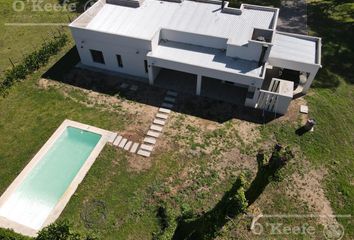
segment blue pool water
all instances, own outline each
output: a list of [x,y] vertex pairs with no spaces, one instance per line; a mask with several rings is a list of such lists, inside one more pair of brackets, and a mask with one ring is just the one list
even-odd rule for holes
[[41,159],[29,173],[15,191],[9,197],[0,209],[0,215],[21,224],[34,229],[39,229],[43,224],[51,212],[65,192],[101,138],[101,135],[72,127],[67,127]]

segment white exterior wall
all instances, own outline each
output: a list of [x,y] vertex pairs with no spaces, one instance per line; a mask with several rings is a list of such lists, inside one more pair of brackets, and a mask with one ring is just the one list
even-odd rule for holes
[[226,47],[227,39],[225,38],[216,37],[212,36],[204,35],[194,33],[178,31],[174,30],[166,29],[162,29],[161,32],[161,37],[159,38],[163,39],[178,42],[207,47],[219,49],[226,49]]
[[[235,57],[243,59],[253,61],[257,61],[258,63],[262,50],[262,43],[252,42],[254,41],[248,41],[250,42],[246,45],[242,46],[232,45],[228,44],[227,47],[226,55],[230,57]],[[268,45],[268,49],[266,54],[265,56],[265,60],[267,60],[271,49],[272,45]]]
[[[111,71],[118,72],[135,76],[142,78],[148,79],[148,73],[145,72],[144,60],[146,60],[146,55],[151,49],[151,42],[146,40],[126,37],[122,36],[76,28],[71,28],[72,34],[75,40],[82,64],[89,66],[105,69]],[[104,56],[105,64],[93,62],[90,49],[95,50],[102,51]],[[118,54],[122,56],[123,67],[119,67],[116,56]]]

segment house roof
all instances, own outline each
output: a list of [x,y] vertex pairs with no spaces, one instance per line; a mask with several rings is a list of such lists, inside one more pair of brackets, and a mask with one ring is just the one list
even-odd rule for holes
[[288,33],[276,32],[274,39],[274,45],[270,53],[270,58],[274,58],[286,60],[296,62],[310,64],[320,64],[320,47],[319,45],[321,41],[320,38]]
[[176,42],[170,41],[162,41],[159,45],[155,51],[151,52],[149,56],[155,58],[181,63],[189,65],[211,69],[218,71],[226,72],[236,74],[240,74],[259,78],[262,73],[262,66],[259,66],[257,62],[240,59],[231,58],[226,56],[224,51],[219,49],[211,48]]
[[251,37],[253,28],[264,28],[266,29],[273,28],[276,13],[266,8],[244,8],[241,15],[221,12],[221,8],[220,4],[190,1],[184,1],[180,3],[154,0],[145,0],[140,7],[135,8],[110,4],[104,4],[95,15],[91,17],[85,27],[87,29],[98,31],[150,40],[159,29],[164,28],[187,32],[191,32],[199,34],[224,38],[238,45],[246,44]]

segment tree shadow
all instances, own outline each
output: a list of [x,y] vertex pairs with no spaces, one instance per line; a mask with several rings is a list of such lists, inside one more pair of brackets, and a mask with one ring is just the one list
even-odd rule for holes
[[[239,199],[235,197],[243,187],[242,178],[238,178],[232,186],[231,189],[226,192],[220,201],[216,204],[214,208],[203,214],[194,218],[190,218],[186,219],[182,218],[178,219],[178,224],[173,236],[173,240],[205,240],[214,239],[216,235],[225,224],[231,219],[244,212],[240,206]],[[248,206],[254,203],[264,191],[275,175],[278,170],[283,167],[288,159],[279,155],[280,148],[276,147],[267,164],[264,164],[264,154],[260,153],[257,155],[258,169],[256,176],[250,185],[247,191],[244,192],[248,205]]]
[[[352,84],[354,83],[354,73],[353,68],[354,60],[354,56],[353,52],[354,48],[353,40],[354,40],[353,22],[347,22],[343,21],[339,18],[335,18],[332,14],[336,11],[335,8],[346,1],[338,0],[340,1],[311,1],[308,5],[308,24],[311,30],[315,32],[315,34],[321,37],[323,42],[322,51],[322,62],[323,68],[314,82],[313,86],[319,88],[333,88],[339,86],[339,79],[334,75],[336,74],[344,79],[347,83]],[[343,13],[339,12],[337,13],[341,14]]]

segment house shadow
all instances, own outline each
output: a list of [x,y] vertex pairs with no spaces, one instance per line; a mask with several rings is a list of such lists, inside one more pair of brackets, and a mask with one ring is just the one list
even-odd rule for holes
[[[161,106],[166,95],[167,90],[176,90],[168,85],[163,87],[158,84],[151,86],[146,79],[141,79],[134,77],[115,73],[108,71],[80,66],[80,59],[76,47],[73,47],[41,77],[60,82],[81,88],[125,99],[132,101],[157,107]],[[197,96],[191,93],[181,91],[178,88],[178,95],[173,111],[183,113],[212,121],[222,123],[234,119],[238,119],[261,124],[269,122],[280,116],[273,113],[269,113],[259,110],[245,107],[241,104],[237,102],[233,103],[221,100],[215,100],[206,96]],[[169,78],[168,72],[166,76],[161,74],[164,78]],[[174,71],[169,74],[173,78]]]

